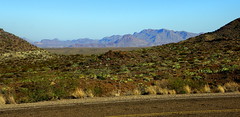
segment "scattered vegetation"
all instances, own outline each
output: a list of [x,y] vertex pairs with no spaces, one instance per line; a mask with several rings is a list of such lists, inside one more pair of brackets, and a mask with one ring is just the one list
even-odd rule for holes
[[[11,49],[1,48],[0,63],[0,104],[7,103],[22,103],[42,101],[53,100],[77,98],[111,96],[134,95],[150,95],[182,94],[197,93],[224,92],[235,92],[239,91],[240,75],[240,32],[240,19],[237,20],[214,32],[201,35],[179,43],[174,43],[148,48],[142,48],[130,51],[109,51],[103,54],[93,55],[62,55],[52,54],[40,49],[34,49],[30,47],[25,47],[31,49],[25,50]],[[2,45],[10,38],[16,38],[11,35],[7,38],[6,33],[0,32],[0,42]]]
[[86,48],[81,47],[83,48],[43,48],[46,50],[54,54],[70,55],[80,54],[83,55],[101,54],[103,54],[111,50],[116,51],[130,51],[134,50],[141,49],[140,47],[114,47],[98,48],[90,48],[84,47]]

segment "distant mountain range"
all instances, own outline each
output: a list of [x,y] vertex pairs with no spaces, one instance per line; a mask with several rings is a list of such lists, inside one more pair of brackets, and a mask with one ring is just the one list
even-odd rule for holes
[[197,33],[192,33],[184,31],[176,31],[164,29],[155,30],[153,29],[147,29],[137,33],[136,31],[134,34],[118,35],[114,35],[109,37],[105,37],[99,40],[96,40],[87,38],[72,40],[62,41],[58,39],[44,39],[39,42],[34,42],[33,44],[39,47],[44,48],[53,48],[72,47],[143,47],[160,45],[170,43],[175,43],[180,41],[185,40],[191,37],[194,37],[200,35]]

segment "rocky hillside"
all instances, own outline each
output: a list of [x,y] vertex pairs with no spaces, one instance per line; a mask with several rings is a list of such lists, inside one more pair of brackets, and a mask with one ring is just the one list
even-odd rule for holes
[[6,32],[2,29],[0,29],[0,54],[3,53],[16,52],[20,52],[31,51],[38,50],[40,49],[33,45],[32,45],[26,41],[10,33]]
[[[181,42],[168,44],[162,46],[158,46],[150,48],[137,51],[129,52],[114,51],[110,51],[100,57],[106,64],[117,65],[123,64],[133,71],[135,71],[141,74],[149,74],[147,69],[155,71],[154,74],[162,79],[167,79],[172,77],[187,78],[198,80],[202,80],[210,84],[219,84],[228,82],[232,81],[236,82],[240,82],[240,23],[240,19],[237,19],[215,31],[197,36]],[[144,77],[153,77],[148,75]],[[141,63],[141,65],[135,64],[137,63]],[[135,66],[133,68],[129,66]]]

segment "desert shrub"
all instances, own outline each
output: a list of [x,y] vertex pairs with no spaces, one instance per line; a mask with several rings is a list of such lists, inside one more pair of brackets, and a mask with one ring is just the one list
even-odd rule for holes
[[122,65],[119,70],[119,73],[126,73],[126,74],[130,73],[130,70],[128,69],[129,68],[124,65]]
[[187,85],[187,84],[184,79],[178,78],[171,78],[173,79],[169,79],[169,86],[167,86],[171,89],[177,90],[175,91],[178,93],[185,93],[185,91],[183,89],[184,86]]
[[203,68],[205,69],[200,69],[198,72],[202,73],[211,74],[214,72],[209,68]]
[[23,82],[17,86],[15,87],[16,93],[17,91],[16,97],[16,101],[19,103],[36,102],[41,101],[54,100],[62,98],[67,98],[69,97],[71,92],[78,86],[76,81],[72,79],[55,79],[54,84],[53,81],[49,81],[48,79],[44,79],[40,80],[36,78],[34,81],[34,79],[30,82],[26,82],[28,80],[24,80],[25,82]]
[[176,93],[184,94],[185,93],[191,93],[195,91],[193,90],[198,90],[202,88],[206,83],[204,81],[200,80],[194,80],[187,78],[189,79],[175,78],[170,78],[172,79],[168,79],[168,86],[166,86],[170,89],[172,89],[176,91]]
[[103,94],[103,90],[102,87],[96,86],[92,89],[94,95],[97,96],[101,96]]
[[161,79],[163,80],[159,80],[155,81],[156,86],[158,86],[162,88],[164,88],[168,87],[169,83],[170,82],[166,79]]

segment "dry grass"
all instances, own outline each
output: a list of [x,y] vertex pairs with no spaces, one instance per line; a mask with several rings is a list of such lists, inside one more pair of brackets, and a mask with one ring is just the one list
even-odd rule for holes
[[134,89],[133,91],[133,95],[141,95],[141,91],[138,89]]
[[80,88],[77,88],[72,94],[73,97],[76,98],[82,98],[86,97],[86,93]]
[[210,85],[205,85],[203,89],[203,93],[210,93],[211,91],[211,90],[209,86]]
[[160,86],[157,90],[157,93],[162,95],[175,94],[176,94],[176,91],[174,90],[170,90],[166,88],[160,88]]
[[0,96],[0,105],[2,105],[6,104],[6,101],[3,95],[1,93]]
[[175,90],[169,90],[169,92],[168,90],[169,94],[173,95],[177,93],[176,92]]
[[218,92],[223,93],[225,93],[225,88],[223,86],[219,85],[217,87]]
[[191,88],[187,85],[183,87],[183,91],[184,90],[186,94],[190,94],[191,92]]
[[86,93],[87,97],[94,97],[94,95],[92,91],[93,90],[87,90]]
[[111,96],[117,96],[115,97],[121,96],[121,90],[114,90],[111,92]]
[[10,95],[8,96],[7,97],[7,101],[5,101],[9,104],[16,104],[16,102],[13,96],[14,95]]
[[225,84],[224,85],[224,86],[226,90],[226,92],[239,92],[239,86],[240,88],[239,84],[238,84],[234,82],[230,82]]
[[155,86],[150,86],[146,88],[145,92],[151,95],[156,95],[157,93],[157,87]]
[[52,86],[56,84],[56,83],[52,81],[50,84],[50,86]]
[[169,90],[165,88],[159,88],[158,90],[159,94],[165,95],[169,93]]

